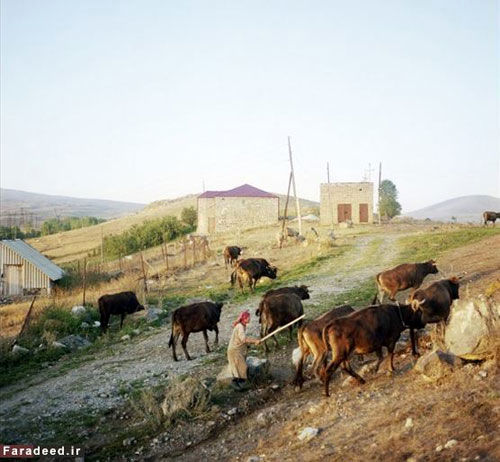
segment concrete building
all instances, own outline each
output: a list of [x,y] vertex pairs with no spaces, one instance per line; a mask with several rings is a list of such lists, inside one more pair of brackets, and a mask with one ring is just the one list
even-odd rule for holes
[[0,294],[12,296],[35,292],[44,292],[49,294],[52,288],[53,282],[63,277],[64,271],[35,249],[25,242],[19,239],[14,240],[4,240],[0,241]]
[[246,184],[235,188],[227,191],[206,191],[198,197],[198,225],[197,232],[201,234],[210,234],[228,231],[233,231],[270,225],[278,223],[279,213],[279,200],[277,196]]
[[369,182],[354,182],[352,183],[324,183],[320,185],[320,217],[322,225],[328,225],[341,223],[349,220],[356,224],[365,223],[373,223],[373,183]]

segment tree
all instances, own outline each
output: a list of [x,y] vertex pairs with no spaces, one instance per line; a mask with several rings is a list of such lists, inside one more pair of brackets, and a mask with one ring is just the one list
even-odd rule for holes
[[181,213],[181,219],[185,224],[191,228],[195,229],[197,222],[197,212],[194,207],[184,207]]
[[383,216],[387,216],[388,218],[392,218],[395,216],[400,214],[401,210],[401,206],[397,200],[398,194],[397,188],[393,182],[389,180],[383,180],[380,185],[380,189],[379,208],[379,213]]

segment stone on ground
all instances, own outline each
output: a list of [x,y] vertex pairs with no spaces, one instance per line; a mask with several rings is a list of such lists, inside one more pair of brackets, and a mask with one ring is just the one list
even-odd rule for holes
[[91,342],[84,338],[80,336],[74,335],[70,335],[58,340],[55,343],[63,344],[62,345],[72,351],[80,349],[85,348],[91,345]]
[[18,345],[14,345],[13,350],[12,348],[12,353],[16,355],[21,355],[29,353],[29,349],[22,347]]
[[421,373],[424,378],[429,381],[435,381],[449,374],[457,367],[461,365],[460,359],[454,355],[449,353],[445,353],[438,349],[432,351],[419,358],[415,366],[415,371]]
[[76,316],[81,316],[86,314],[86,309],[85,307],[80,305],[75,305],[77,306],[73,306],[71,310],[71,313]]
[[[262,380],[268,377],[269,373],[270,365],[269,360],[248,356],[246,359],[248,379],[257,381]],[[217,382],[222,383],[228,384],[232,382],[233,377],[230,371],[229,365],[226,365],[218,375],[217,378]]]
[[303,441],[307,441],[311,439],[316,436],[319,432],[318,428],[309,427],[305,427],[300,433],[298,436],[299,440]]

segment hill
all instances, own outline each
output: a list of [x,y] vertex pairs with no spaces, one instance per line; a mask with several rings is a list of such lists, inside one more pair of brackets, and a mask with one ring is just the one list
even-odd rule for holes
[[0,191],[0,201],[2,213],[0,219],[0,225],[17,225],[30,221],[35,227],[48,218],[75,216],[75,217],[90,216],[107,219],[115,218],[141,210],[145,204],[118,201],[95,199],[80,198],[43,194],[3,188]]
[[417,219],[424,219],[428,218],[435,221],[452,221],[452,217],[456,217],[458,222],[470,222],[477,223],[481,221],[482,213],[487,210],[494,211],[500,211],[500,199],[492,196],[480,195],[472,195],[455,198],[445,201],[405,214],[407,216]]

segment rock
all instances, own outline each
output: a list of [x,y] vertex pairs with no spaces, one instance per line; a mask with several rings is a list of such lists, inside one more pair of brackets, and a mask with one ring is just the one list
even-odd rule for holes
[[132,334],[136,336],[139,335],[140,335],[141,332],[140,329],[134,329],[132,332]]
[[238,410],[236,407],[231,409],[226,413],[231,416],[233,415],[236,415],[238,411]]
[[162,309],[154,307],[150,307],[147,309],[146,316],[146,320],[149,322],[153,322],[158,320],[163,311]]
[[127,335],[123,335],[120,340],[123,341],[127,341],[131,339],[129,338],[131,338],[129,334],[125,334]]
[[409,417],[406,420],[405,425],[405,429],[409,429],[413,428],[414,424],[413,423],[413,419]]
[[86,322],[82,322],[80,326],[82,329],[86,329],[90,327],[90,326],[91,325]]
[[12,351],[13,354],[18,355],[23,355],[29,353],[29,349],[22,347],[16,344],[13,348]]
[[95,327],[99,327],[101,326],[100,321],[94,321],[94,322],[93,326]]
[[490,301],[483,296],[472,299],[461,299],[454,302],[445,332],[444,341],[448,351],[464,359],[475,360],[485,359],[491,349],[490,341],[495,338],[495,333],[500,325],[500,314],[498,307],[494,306],[494,302]]
[[261,462],[262,460],[262,458],[258,456],[251,456],[247,458],[246,462]]
[[441,452],[443,450],[443,446],[442,445],[438,445],[435,450],[437,452]]
[[454,439],[450,439],[452,440],[447,441],[445,445],[444,446],[445,449],[449,449],[457,445],[458,443],[458,441]]
[[313,438],[318,435],[320,429],[311,427],[305,427],[300,433],[298,436],[299,440],[303,441],[307,441]]
[[129,438],[127,438],[122,441],[122,445],[126,447],[129,446],[133,445],[135,442],[135,438],[131,437]]
[[[250,356],[246,357],[247,368],[247,372],[249,380],[257,380],[255,381],[263,380],[268,377],[270,365],[269,361],[266,359],[262,359]],[[218,383],[222,383],[231,384],[233,377],[230,370],[227,364],[218,375],[216,379]]]
[[85,348],[91,345],[91,342],[84,338],[80,336],[76,335],[70,335],[58,340],[56,343],[59,343],[63,345],[71,351],[79,350],[80,349]]
[[87,310],[86,309],[85,307],[80,305],[77,305],[72,307],[71,312],[74,316],[81,316],[85,315]]
[[435,381],[454,371],[452,370],[460,365],[460,359],[452,354],[446,353],[436,348],[435,350],[419,358],[414,369],[422,374],[425,379],[429,381]]
[[488,374],[487,371],[483,370],[480,370],[478,374],[481,378],[486,378]]
[[280,389],[280,385],[275,383],[274,383],[270,385],[270,388],[275,391],[279,390]]
[[348,376],[342,383],[341,387],[346,387],[355,385],[358,382],[352,376]]
[[57,341],[55,341],[51,343],[52,347],[57,348],[66,348],[66,345],[63,344]]

